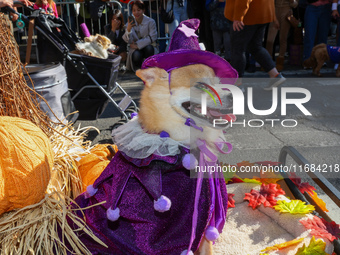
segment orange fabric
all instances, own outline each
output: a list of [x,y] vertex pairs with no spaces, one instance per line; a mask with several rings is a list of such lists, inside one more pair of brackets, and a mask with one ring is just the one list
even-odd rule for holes
[[49,182],[54,159],[53,154],[52,147],[48,138],[40,128],[28,120],[15,117],[0,117],[0,214],[16,209],[22,208],[26,206],[40,202],[44,197],[47,186]]
[[113,154],[108,148],[109,144],[97,144],[91,151],[91,153],[85,156],[77,162],[77,164],[83,184],[83,191],[85,191],[88,185],[94,184],[94,182],[100,175],[109,163],[111,159],[118,150],[116,145],[110,145],[115,150]]
[[225,17],[231,21],[243,21],[244,24],[247,25],[264,24],[272,22],[275,20],[275,11],[274,0],[226,0],[225,9],[224,11]]

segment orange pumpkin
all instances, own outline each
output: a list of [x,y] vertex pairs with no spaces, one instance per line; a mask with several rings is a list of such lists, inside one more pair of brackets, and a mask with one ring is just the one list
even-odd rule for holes
[[53,153],[50,141],[43,131],[33,123],[25,119],[14,117],[6,117],[4,116],[0,118],[0,215],[11,210],[21,208],[41,201],[44,197],[46,189],[50,179],[50,175],[53,164]]
[[[94,182],[100,175],[109,163],[111,159],[118,150],[116,145],[102,144],[97,144],[91,151],[91,153],[83,157],[77,164],[83,184],[83,192],[86,191],[87,186],[93,184]],[[111,146],[111,151],[108,146]]]

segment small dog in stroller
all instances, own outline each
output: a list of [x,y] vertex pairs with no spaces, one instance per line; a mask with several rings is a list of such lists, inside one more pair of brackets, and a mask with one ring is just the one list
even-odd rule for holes
[[108,58],[108,50],[114,53],[116,50],[117,52],[117,46],[116,46],[112,44],[111,43],[110,39],[105,36],[98,34],[97,33],[94,37],[93,35],[84,38],[84,42],[80,42],[75,44],[76,50],[72,52],[72,53],[90,56],[106,59]]

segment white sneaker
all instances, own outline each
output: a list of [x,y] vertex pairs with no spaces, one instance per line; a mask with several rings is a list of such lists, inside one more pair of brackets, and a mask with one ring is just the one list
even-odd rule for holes
[[269,86],[267,86],[262,89],[267,90],[272,90],[272,88],[280,86],[280,85],[286,81],[286,78],[283,77],[281,73],[280,73],[274,78],[269,79],[271,80],[268,85]]
[[119,67],[119,71],[124,72],[126,71],[126,66],[124,64]]

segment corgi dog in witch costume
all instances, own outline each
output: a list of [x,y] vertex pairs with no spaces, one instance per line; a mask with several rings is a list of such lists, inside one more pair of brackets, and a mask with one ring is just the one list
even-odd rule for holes
[[[225,141],[222,130],[213,127],[213,118],[230,118],[231,104],[228,92],[220,89],[215,85],[220,78],[227,78],[231,85],[237,80],[237,72],[223,59],[213,53],[201,51],[195,32],[200,24],[198,19],[182,21],[173,34],[168,52],[148,57],[136,74],[145,82],[145,89],[142,91],[139,114],[126,124],[114,130],[113,135],[119,150],[102,174],[86,191],[76,199],[77,204],[84,208],[105,201],[107,202],[84,210],[87,224],[92,230],[108,247],[99,246],[83,233],[79,236],[93,254],[141,254],[154,255],[165,254],[169,255],[204,254],[212,254],[212,241],[217,239],[224,226],[227,208],[227,194],[225,182],[221,173],[204,173],[195,169],[208,166],[215,166],[218,162],[216,153],[229,153],[232,146]],[[207,114],[202,114],[200,103],[202,93],[208,93],[214,96],[207,99]]]

